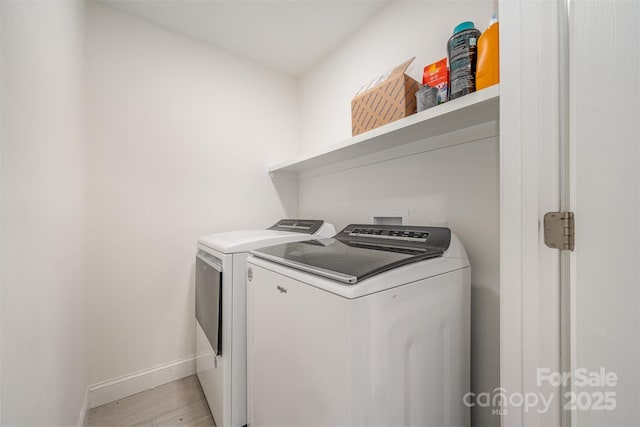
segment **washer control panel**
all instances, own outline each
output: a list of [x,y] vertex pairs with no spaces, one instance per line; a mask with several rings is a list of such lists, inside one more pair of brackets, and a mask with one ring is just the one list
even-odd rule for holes
[[346,243],[388,246],[396,246],[400,248],[408,248],[420,250],[427,250],[438,249],[444,251],[449,247],[451,236],[450,228],[442,227],[410,226],[384,225],[351,224],[341,231],[335,238]]
[[356,228],[350,232],[349,236],[354,237],[361,237],[374,236],[378,238],[398,240],[406,241],[425,242],[430,234],[426,231],[404,230],[398,230],[396,229],[386,230],[378,228]]

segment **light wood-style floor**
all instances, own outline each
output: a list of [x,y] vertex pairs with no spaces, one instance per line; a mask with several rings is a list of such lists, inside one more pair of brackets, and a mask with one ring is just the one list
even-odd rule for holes
[[115,427],[134,426],[189,426],[216,427],[213,419],[196,375],[193,375],[104,405],[90,410],[88,424],[90,426],[111,426]]

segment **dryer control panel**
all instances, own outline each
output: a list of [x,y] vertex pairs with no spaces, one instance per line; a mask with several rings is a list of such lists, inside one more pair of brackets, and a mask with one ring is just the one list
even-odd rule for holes
[[313,234],[317,232],[322,226],[325,222],[322,220],[294,219],[282,219],[272,226],[268,228],[269,230],[284,231],[304,233],[309,234]]

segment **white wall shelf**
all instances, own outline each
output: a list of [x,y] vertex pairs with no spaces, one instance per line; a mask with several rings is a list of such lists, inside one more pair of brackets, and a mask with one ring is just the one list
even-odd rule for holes
[[467,142],[455,136],[447,138],[433,138],[449,134],[453,134],[463,129],[499,121],[499,85],[495,85],[388,124],[308,154],[271,166],[268,171],[272,177],[282,174],[299,176],[299,174],[375,154],[421,141],[420,151],[428,151]]

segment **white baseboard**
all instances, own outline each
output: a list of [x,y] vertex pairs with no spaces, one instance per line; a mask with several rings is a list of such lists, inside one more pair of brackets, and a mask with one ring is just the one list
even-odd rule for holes
[[90,408],[94,408],[137,393],[192,375],[196,373],[196,356],[190,356],[185,358],[163,364],[147,369],[117,378],[92,385],[89,388],[89,394]]
[[80,412],[78,417],[77,424],[76,422],[77,427],[87,427],[88,423],[89,405],[89,389],[87,389]]

